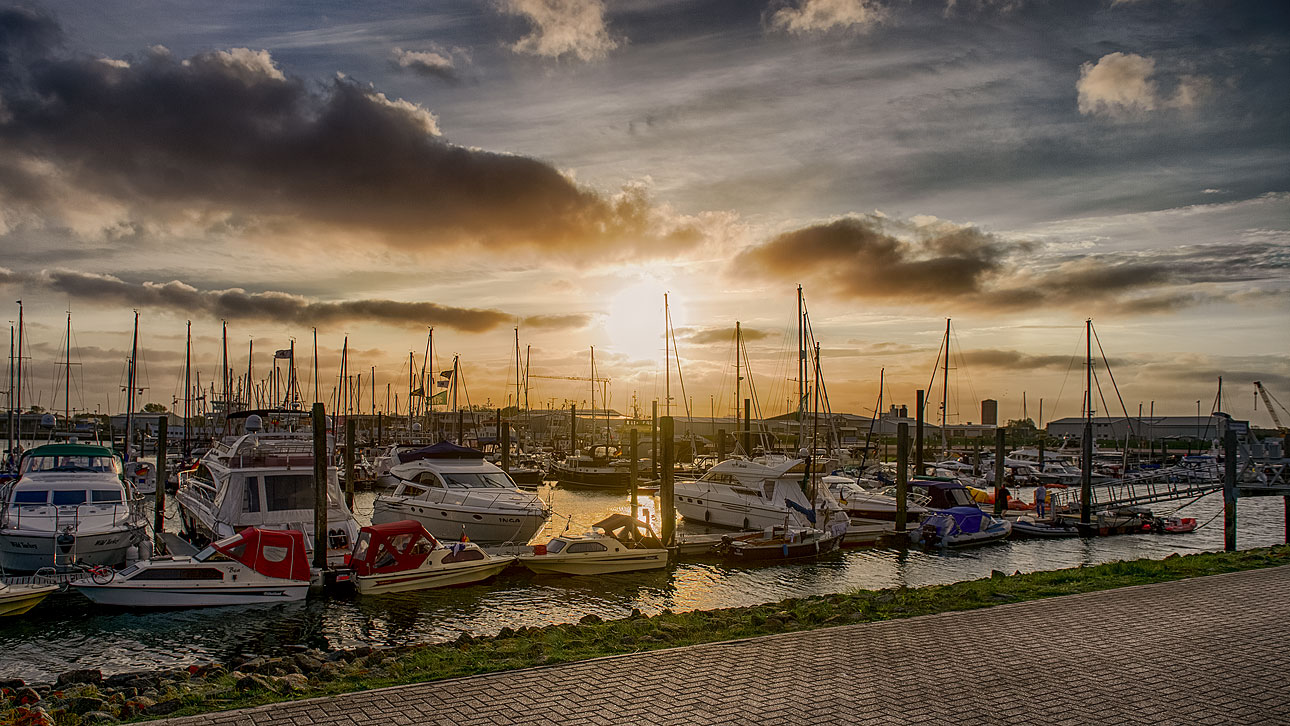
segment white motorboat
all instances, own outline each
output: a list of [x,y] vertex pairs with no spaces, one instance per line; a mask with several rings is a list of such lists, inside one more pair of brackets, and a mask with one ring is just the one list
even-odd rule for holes
[[19,464],[19,479],[0,490],[0,567],[6,570],[32,572],[44,567],[66,568],[76,564],[113,566],[125,564],[127,549],[145,540],[146,514],[124,480],[122,461],[111,449],[103,446],[74,443],[42,445],[25,452]]
[[[805,527],[819,526],[824,529],[845,528],[849,520],[822,482],[823,465],[808,475],[804,459],[785,459],[769,465],[742,459],[729,459],[714,466],[697,480],[679,480],[674,483],[676,512],[688,520],[714,526],[743,530],[759,530],[789,524]],[[809,476],[818,483],[815,505],[802,489],[803,479]],[[825,514],[821,520],[817,512]]]
[[630,487],[630,461],[615,456],[615,452],[607,445],[595,445],[587,452],[578,451],[558,462],[553,463],[548,473],[548,477],[557,481],[558,485],[564,488],[622,492]]
[[[311,432],[262,432],[262,417],[253,414],[246,416],[246,433],[215,445],[201,458],[193,469],[180,473],[180,485],[175,497],[187,539],[199,543],[226,538],[248,527],[298,530],[305,533],[307,546],[313,546],[315,489],[313,441]],[[350,553],[358,531],[358,523],[341,495],[337,467],[328,466],[326,488],[327,516],[327,563],[339,566]],[[301,411],[280,412],[300,416]]]
[[476,583],[497,575],[514,561],[513,557],[490,555],[472,542],[460,541],[445,545],[437,541],[417,520],[403,521],[370,525],[362,528],[350,564],[354,572],[353,583],[361,595],[385,594]]
[[135,608],[177,608],[275,603],[302,600],[307,595],[311,580],[304,534],[297,530],[268,530],[250,527],[237,534],[213,543],[193,556],[159,557],[139,561],[119,572],[105,568],[93,571],[89,577],[73,581],[71,585],[97,604]]
[[25,613],[37,605],[49,595],[59,589],[59,585],[38,582],[7,584],[0,582],[0,616],[17,615]]
[[390,475],[391,468],[401,463],[399,456],[423,448],[422,445],[394,444],[386,447],[377,454],[371,462],[372,476],[379,490],[393,489],[400,481]]
[[543,545],[534,545],[532,553],[518,556],[518,562],[537,574],[593,575],[630,572],[664,568],[668,563],[668,551],[647,523],[632,520],[628,515],[614,514],[593,525],[593,530],[579,535],[561,534]]
[[537,495],[520,490],[509,476],[498,467],[484,460],[484,452],[458,446],[447,441],[400,455],[403,462],[390,468],[390,474],[398,483],[394,490],[377,496],[374,502],[373,524],[381,524],[411,519],[419,522],[434,536],[445,541],[456,540],[464,534],[470,541],[480,544],[527,543],[549,517],[550,509]]

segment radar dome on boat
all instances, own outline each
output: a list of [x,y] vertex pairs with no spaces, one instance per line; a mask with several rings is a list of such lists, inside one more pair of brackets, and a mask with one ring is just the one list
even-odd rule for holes
[[422,431],[422,426],[420,422],[414,422],[412,425],[412,431],[417,432]]
[[54,428],[56,425],[56,418],[53,414],[45,413],[40,420],[40,425],[45,428]]
[[263,430],[263,423],[261,417],[256,414],[247,415],[244,425],[245,430],[250,433],[254,433]]

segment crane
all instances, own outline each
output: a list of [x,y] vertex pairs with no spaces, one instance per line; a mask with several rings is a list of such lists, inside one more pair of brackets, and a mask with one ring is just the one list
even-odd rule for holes
[[[1263,400],[1275,426],[1279,432],[1284,433],[1290,432],[1290,429],[1283,425],[1275,410],[1273,403],[1274,400],[1260,381],[1253,381],[1259,395]],[[1284,410],[1286,410],[1284,406],[1280,406]],[[1279,400],[1277,404],[1279,407]]]

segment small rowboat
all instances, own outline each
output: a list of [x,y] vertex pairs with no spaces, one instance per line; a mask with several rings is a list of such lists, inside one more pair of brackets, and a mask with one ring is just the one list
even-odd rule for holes
[[1182,533],[1188,533],[1194,531],[1198,526],[1196,518],[1182,518],[1171,517],[1157,519],[1158,532],[1175,534]]

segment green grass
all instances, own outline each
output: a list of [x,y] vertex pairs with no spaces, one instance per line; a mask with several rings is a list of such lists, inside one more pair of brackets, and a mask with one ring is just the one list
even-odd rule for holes
[[1205,553],[1154,560],[1141,560],[1008,576],[997,572],[990,578],[943,585],[875,591],[859,590],[839,594],[788,599],[777,603],[748,607],[680,613],[666,611],[650,618],[636,614],[620,620],[602,621],[592,615],[575,624],[505,629],[497,636],[476,638],[464,635],[452,643],[377,652],[356,662],[332,681],[311,677],[309,689],[286,696],[261,690],[238,690],[229,674],[205,681],[198,688],[210,692],[185,695],[185,707],[171,715],[177,716],[491,672],[576,661],[605,656],[811,629],[989,607],[1001,604],[1290,564],[1290,545],[1228,553]]

